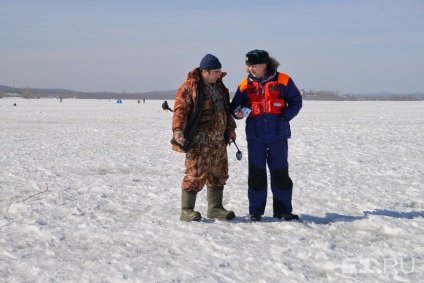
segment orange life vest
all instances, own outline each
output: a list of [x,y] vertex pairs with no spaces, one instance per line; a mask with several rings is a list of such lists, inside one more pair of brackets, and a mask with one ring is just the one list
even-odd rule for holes
[[261,115],[266,113],[269,114],[274,114],[281,115],[286,108],[286,103],[282,93],[280,93],[280,84],[287,86],[290,77],[282,73],[278,73],[278,75],[273,80],[266,82],[263,88],[261,86],[259,82],[253,81],[249,81],[247,77],[240,85],[240,90],[245,87],[249,100],[247,107],[251,109],[249,117],[253,117]]

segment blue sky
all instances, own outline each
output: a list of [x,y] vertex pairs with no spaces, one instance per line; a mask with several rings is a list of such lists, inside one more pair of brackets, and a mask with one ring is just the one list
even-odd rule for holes
[[206,53],[216,54],[228,75],[223,79],[230,91],[235,91],[239,82],[246,76],[244,69],[244,58],[247,51],[254,49],[264,49],[281,62],[279,70],[291,76],[299,88],[307,90],[329,90],[344,93],[387,92],[403,93],[424,92],[424,0],[359,0],[287,1],[283,0],[263,1],[240,0],[190,1],[123,1],[93,0],[89,1],[1,0],[0,5],[0,85],[36,88],[60,88],[83,91],[141,92],[177,89],[186,78],[187,73],[199,65],[201,59]]

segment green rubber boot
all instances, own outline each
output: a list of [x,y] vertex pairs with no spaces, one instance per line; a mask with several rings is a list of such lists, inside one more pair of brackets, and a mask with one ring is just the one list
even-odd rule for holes
[[181,213],[180,220],[188,222],[193,221],[198,221],[202,218],[200,213],[194,210],[196,199],[197,193],[195,192],[188,192],[184,190],[182,190],[181,201]]
[[229,211],[224,208],[222,204],[223,196],[223,187],[217,188],[209,187],[208,185],[207,190],[208,208],[207,217],[222,220],[229,220],[234,219],[235,215],[233,211]]

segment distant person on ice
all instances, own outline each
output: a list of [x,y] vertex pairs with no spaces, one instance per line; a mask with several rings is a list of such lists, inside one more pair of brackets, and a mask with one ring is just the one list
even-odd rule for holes
[[245,58],[247,77],[241,81],[231,102],[231,110],[235,118],[240,119],[246,116],[246,136],[248,144],[248,188],[249,212],[252,221],[260,221],[265,210],[267,198],[267,174],[266,167],[268,163],[271,179],[271,190],[273,194],[273,218],[289,220],[298,219],[298,215],[292,214],[292,194],[293,184],[288,172],[288,140],[291,136],[290,121],[297,115],[302,107],[302,96],[293,81],[288,75],[277,72],[280,63],[269,55],[267,51],[255,49],[247,53]]
[[172,112],[174,111],[171,109],[170,108],[166,100],[165,100],[162,105],[162,109],[165,111],[169,111],[168,110]]
[[206,183],[208,206],[207,217],[211,218],[231,220],[235,217],[234,212],[227,210],[222,206],[224,185],[229,177],[228,172],[227,144],[236,139],[235,122],[229,111],[229,92],[221,79],[227,74],[221,71],[222,66],[218,58],[208,53],[202,59],[199,67],[188,73],[187,80],[179,87],[175,100],[172,127],[173,132],[172,149],[178,152],[185,152],[185,175],[182,180],[181,209],[180,221],[199,221],[202,217],[200,213],[194,210],[197,193],[201,191]]

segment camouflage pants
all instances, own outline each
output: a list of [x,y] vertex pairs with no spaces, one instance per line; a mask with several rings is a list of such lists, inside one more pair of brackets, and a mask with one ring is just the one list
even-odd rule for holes
[[185,175],[182,182],[182,189],[188,191],[193,191],[198,192],[202,190],[205,184],[208,186],[217,187],[223,187],[229,176],[228,173],[228,162],[226,146],[224,142],[218,144],[218,146],[211,146],[211,144],[198,144],[186,153],[185,166]]

